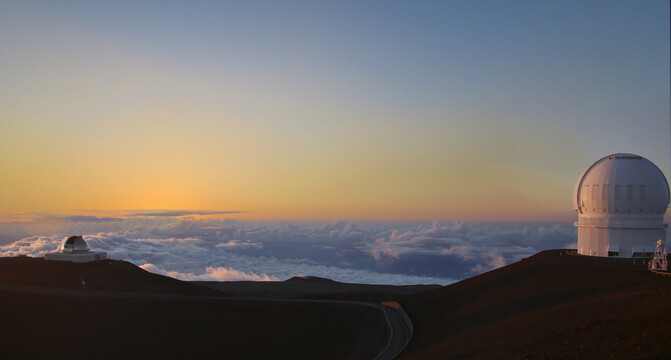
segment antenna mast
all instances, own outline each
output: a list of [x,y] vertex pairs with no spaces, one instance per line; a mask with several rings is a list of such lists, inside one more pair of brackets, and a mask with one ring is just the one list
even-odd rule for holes
[[650,266],[650,270],[663,271],[667,271],[668,269],[667,253],[666,248],[664,243],[661,239],[657,241],[657,245],[653,260]]

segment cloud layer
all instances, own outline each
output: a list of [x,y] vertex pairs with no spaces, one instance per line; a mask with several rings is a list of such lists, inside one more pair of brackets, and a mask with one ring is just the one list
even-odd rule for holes
[[[66,223],[56,235],[32,235],[0,246],[0,256],[14,256],[20,254],[42,256],[48,252],[56,251],[64,238],[73,234],[83,234],[92,249],[107,252],[110,258],[129,261],[149,271],[186,280],[253,280],[257,281],[284,280],[297,275],[313,275],[345,282],[397,284],[437,283],[446,284],[503,266],[544,249],[568,247],[577,240],[575,229],[567,224],[510,224],[446,223],[437,221],[433,223],[356,223],[345,221],[326,222],[245,222],[228,219],[222,220],[161,217],[129,218],[105,222],[95,222],[85,218]],[[35,229],[42,229],[39,223],[33,224]]]

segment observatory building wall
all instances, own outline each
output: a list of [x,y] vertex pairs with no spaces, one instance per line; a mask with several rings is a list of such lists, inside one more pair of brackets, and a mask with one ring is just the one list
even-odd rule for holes
[[90,252],[88,253],[71,254],[63,253],[53,253],[45,254],[45,260],[63,261],[78,262],[88,262],[106,259],[106,252]]
[[578,253],[583,255],[600,256],[639,257],[650,257],[654,252],[654,246],[650,245],[655,243],[657,240],[666,238],[666,229],[631,229],[621,228],[617,229],[609,228],[589,228],[578,226]]

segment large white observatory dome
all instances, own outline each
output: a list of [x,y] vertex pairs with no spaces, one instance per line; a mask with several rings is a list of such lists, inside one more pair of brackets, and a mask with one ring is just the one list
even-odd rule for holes
[[573,199],[574,207],[578,215],[578,253],[586,255],[630,257],[635,256],[644,256],[653,251],[657,240],[666,238],[666,226],[663,222],[663,217],[669,204],[669,188],[667,180],[659,168],[652,162],[638,155],[623,153],[618,153],[601,158],[586,169],[576,183]]

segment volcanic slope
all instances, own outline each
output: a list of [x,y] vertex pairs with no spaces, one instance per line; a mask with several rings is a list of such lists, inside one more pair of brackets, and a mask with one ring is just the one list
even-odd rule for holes
[[82,263],[77,263],[66,261],[47,261],[43,258],[21,257],[0,258],[0,282],[12,284],[58,288],[63,289],[75,289],[93,291],[133,292],[154,293],[167,293],[187,295],[228,295],[226,293],[168,277],[148,272],[128,262],[119,260],[104,260]]
[[266,281],[262,282],[248,281],[229,281],[225,282],[205,281],[197,281],[191,282],[196,284],[227,292],[239,297],[268,298],[290,298],[346,300],[378,302],[405,295],[414,294],[442,287],[438,285],[406,285],[402,286],[386,285],[374,285],[337,282],[329,279],[308,276],[292,277],[285,281]]
[[149,273],[127,262],[108,260],[86,263],[59,262],[21,257],[0,259],[0,359],[88,358],[111,359],[315,359],[371,359],[385,347],[388,332],[386,321],[379,308],[355,303],[288,300],[256,300],[226,297],[212,294],[225,294],[216,290]]
[[414,337],[398,359],[501,358],[609,358],[624,359],[671,358],[671,351],[665,340],[671,331],[671,278],[649,272],[640,258],[635,266],[633,260],[600,258],[572,255],[565,250],[552,250],[542,252],[511,265],[435,290],[407,297],[402,303],[414,325]]

